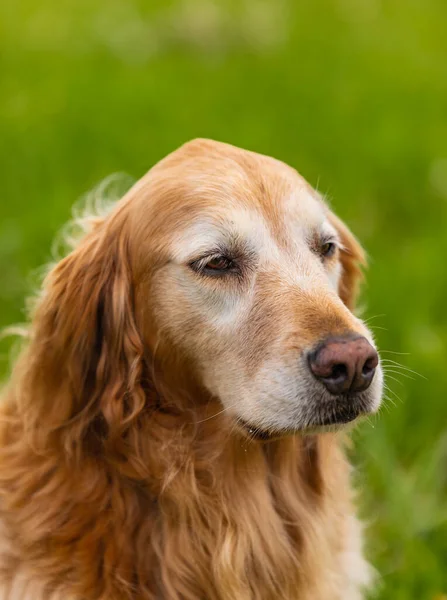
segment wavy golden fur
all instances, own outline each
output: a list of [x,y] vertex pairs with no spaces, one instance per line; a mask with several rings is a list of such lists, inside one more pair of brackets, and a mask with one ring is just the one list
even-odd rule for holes
[[[307,346],[330,331],[349,328],[364,332],[364,326],[351,314],[363,251],[353,237],[295,171],[274,160],[210,141],[190,142],[152,169],[105,217],[92,218],[90,229],[71,252],[49,272],[33,311],[27,344],[16,363],[2,401],[0,437],[0,600],[352,600],[360,598],[370,572],[361,555],[359,527],[353,513],[348,468],[340,432],[274,435],[263,440],[244,428],[220,396],[244,397],[246,385],[231,389],[239,369],[251,374],[269,370],[264,358],[281,323],[295,323],[275,348],[296,348],[301,342],[286,342],[294,336]],[[231,341],[223,319],[205,339],[208,322],[217,322],[215,305],[225,304],[213,280],[205,292],[196,290],[198,273],[186,273],[177,255],[190,242],[177,232],[200,212],[228,210],[215,196],[231,193],[236,222],[241,202],[264,202],[255,217],[267,223],[272,236],[280,240],[277,197],[292,194],[296,188],[323,211],[341,239],[338,258],[340,298],[325,282],[316,287],[327,299],[316,305],[311,292],[301,295],[267,270],[253,284],[248,318],[237,317],[241,334],[236,355],[228,350]],[[296,302],[317,307],[318,315],[303,322],[289,318]],[[243,282],[234,283],[227,294],[242,295]],[[213,297],[208,316],[197,304]],[[229,366],[222,375],[218,369],[228,356]],[[273,292],[281,284],[283,295]],[[211,387],[219,379],[218,393]]]

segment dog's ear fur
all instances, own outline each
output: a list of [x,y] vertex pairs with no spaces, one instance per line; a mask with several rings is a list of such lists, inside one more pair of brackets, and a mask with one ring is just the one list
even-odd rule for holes
[[359,285],[363,278],[362,267],[366,266],[367,262],[365,252],[356,238],[342,220],[338,218],[335,214],[329,212],[329,219],[333,226],[337,229],[342,245],[340,253],[340,258],[342,269],[339,285],[339,295],[346,306],[352,311],[355,307],[359,289]]
[[32,443],[45,448],[52,438],[62,439],[67,451],[74,450],[68,446],[87,439],[91,430],[96,441],[110,446],[119,445],[126,430],[144,408],[146,397],[142,386],[143,368],[143,345],[135,322],[128,245],[122,216],[118,215],[108,221],[97,223],[95,227],[68,256],[59,262],[48,275],[44,284],[42,297],[38,300],[33,318],[29,348],[20,361],[18,401],[22,404],[26,432],[32,436]]

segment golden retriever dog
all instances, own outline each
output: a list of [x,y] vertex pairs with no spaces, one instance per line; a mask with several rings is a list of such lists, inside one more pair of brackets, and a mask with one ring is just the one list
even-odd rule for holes
[[104,216],[92,217],[84,236],[48,274],[33,309],[27,339],[2,397],[0,425],[0,600],[359,600],[369,582],[370,570],[362,555],[360,527],[354,513],[342,428],[379,408],[383,376],[370,331],[352,312],[364,253],[352,234],[296,171],[278,160],[213,141],[197,140],[187,143],[156,165]]

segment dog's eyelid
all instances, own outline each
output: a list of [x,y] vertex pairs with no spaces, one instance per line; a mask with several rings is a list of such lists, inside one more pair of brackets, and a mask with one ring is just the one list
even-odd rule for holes
[[322,247],[329,244],[333,244],[337,250],[343,250],[343,245],[336,231],[328,230],[330,231],[316,231],[311,239],[309,240],[312,250],[318,254],[320,253]]
[[205,260],[210,260],[219,256],[227,256],[230,254],[223,249],[214,249],[216,250],[202,251],[199,255],[195,255],[185,261],[189,264],[194,263],[198,263]]
[[203,249],[192,255],[184,262],[188,264],[204,261],[208,261],[218,257],[222,256],[234,261],[252,262],[256,260],[257,253],[254,249],[247,245],[242,243],[243,244],[224,244],[211,247],[207,250]]
[[320,245],[331,244],[333,244],[339,248],[341,247],[341,244],[337,237],[329,236],[328,236],[320,239]]
[[322,244],[332,243],[336,245],[338,248],[342,247],[341,241],[337,232],[335,231],[324,231],[319,234],[319,243]]
[[200,272],[206,265],[209,262],[215,259],[222,257],[230,261],[234,260],[231,255],[227,252],[223,251],[217,251],[213,252],[208,252],[205,254],[201,254],[199,257],[188,260],[187,264],[195,270]]

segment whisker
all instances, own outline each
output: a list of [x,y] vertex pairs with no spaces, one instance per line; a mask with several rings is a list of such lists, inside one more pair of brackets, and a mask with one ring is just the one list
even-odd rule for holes
[[381,361],[387,364],[391,365],[404,370],[407,370],[419,375],[419,373],[412,369],[411,369],[405,365],[402,364],[396,361],[393,361],[389,359],[385,358]]
[[369,425],[373,428],[375,428],[375,426],[371,421],[370,417],[368,416],[365,417]]
[[410,375],[405,372],[399,371],[392,368],[384,368],[382,369],[385,374],[390,373],[394,373],[394,374],[402,376],[414,381],[416,379],[415,378],[410,376]]
[[386,358],[381,360],[382,363],[392,364],[395,367],[412,373],[426,380],[428,379],[425,376],[418,372],[396,361],[390,360],[392,359],[386,359]]
[[379,409],[379,412],[383,411],[381,410],[386,410],[388,414],[389,412],[390,414],[390,408],[387,403],[387,402],[391,402],[395,407],[397,406],[396,404],[389,396],[385,395],[384,394],[383,401]]
[[412,372],[408,373],[406,370],[396,367],[396,365],[385,363],[387,364],[382,365],[382,370],[387,370],[391,372],[393,371],[399,373],[403,375],[408,375],[411,373],[412,376],[413,374]]
[[413,373],[401,369],[397,369],[395,365],[382,365],[382,370],[385,372],[393,372],[400,375],[412,378],[414,381],[414,377],[412,377]]
[[365,324],[370,322],[371,320],[382,317],[386,317],[386,315],[384,314],[377,314],[379,315],[374,315],[369,317],[365,319],[363,319],[363,321]]
[[235,402],[235,403],[229,406],[225,407],[221,410],[214,414],[201,420],[195,422],[190,424],[197,424],[205,422],[223,413],[232,408],[238,404],[238,402]]
[[[384,397],[384,400],[388,401],[386,402],[391,402],[392,405],[397,408],[397,404],[396,403],[390,395],[389,397],[387,393]],[[389,388],[388,391],[390,391]]]
[[403,386],[404,385],[403,382],[400,381],[396,378],[392,376],[387,375],[387,380],[390,379],[397,382],[399,384]]
[[[381,406],[381,410],[386,410],[387,414],[391,414],[392,409],[397,408],[397,406],[396,402],[392,400],[389,396],[384,396],[383,402]],[[392,406],[389,405],[391,404]]]
[[399,395],[386,384],[384,384],[384,389],[388,392],[394,395],[397,400],[401,403],[403,403],[402,399],[399,396]]
[[[397,408],[397,404],[396,403],[390,396],[386,395],[385,394],[384,399],[385,401],[390,402],[393,406]],[[390,412],[389,405],[388,407],[385,403],[383,406]]]

